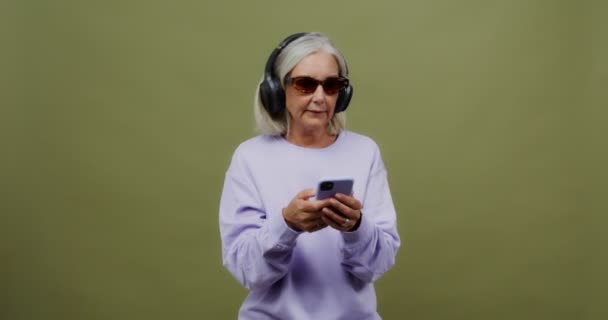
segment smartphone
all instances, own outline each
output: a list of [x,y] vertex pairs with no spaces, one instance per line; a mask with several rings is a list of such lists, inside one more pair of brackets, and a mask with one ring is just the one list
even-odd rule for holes
[[315,199],[322,200],[327,198],[334,197],[336,193],[341,193],[347,195],[351,195],[352,193],[354,183],[354,179],[349,177],[345,177],[341,178],[326,178],[319,181],[317,187]]

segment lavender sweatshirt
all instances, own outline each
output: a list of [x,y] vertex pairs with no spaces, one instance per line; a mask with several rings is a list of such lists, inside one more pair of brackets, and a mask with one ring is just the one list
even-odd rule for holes
[[[376,309],[376,296],[373,282],[393,266],[400,241],[396,224],[396,215],[387,180],[387,174],[377,144],[368,137],[343,129],[334,143],[326,148],[314,149],[296,146],[279,136],[260,135],[244,142],[236,149],[226,174],[220,205],[219,221],[224,265],[241,284],[250,291],[240,309],[238,319],[380,319]],[[282,216],[282,211],[297,193],[308,188],[314,188],[321,178],[341,176],[354,177],[354,197],[361,200],[363,216],[360,226],[356,231],[343,233],[329,227],[313,233],[297,232],[287,226]]]

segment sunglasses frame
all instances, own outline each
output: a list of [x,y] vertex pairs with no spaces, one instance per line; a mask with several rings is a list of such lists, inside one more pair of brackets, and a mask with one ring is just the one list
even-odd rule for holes
[[[288,77],[284,80],[286,85],[291,85],[299,92],[305,95],[311,94],[315,92],[320,84],[321,85],[325,94],[328,95],[335,95],[339,93],[342,89],[346,88],[349,84],[349,79],[344,77],[329,77],[324,80],[319,80],[309,76],[299,76],[295,77]],[[315,83],[314,88],[307,88],[297,84],[300,80],[314,81]],[[326,85],[330,81],[336,81],[338,84],[335,91],[329,89],[333,88],[327,88]]]

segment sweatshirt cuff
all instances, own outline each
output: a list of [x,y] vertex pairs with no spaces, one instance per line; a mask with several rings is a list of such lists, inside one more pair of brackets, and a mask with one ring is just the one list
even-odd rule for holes
[[296,240],[300,233],[290,228],[284,220],[282,215],[280,215],[273,219],[269,219],[269,229],[268,231],[270,236],[275,244],[285,247],[291,247],[295,246]]
[[367,215],[362,216],[360,225],[358,229],[354,231],[350,232],[343,232],[342,235],[346,247],[357,247],[359,243],[366,243],[372,237],[373,233],[374,227],[373,223]]

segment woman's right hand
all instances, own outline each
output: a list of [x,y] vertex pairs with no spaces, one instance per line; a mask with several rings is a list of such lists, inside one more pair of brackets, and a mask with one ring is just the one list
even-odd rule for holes
[[310,201],[309,199],[315,195],[315,191],[312,189],[307,189],[298,193],[290,202],[286,208],[284,208],[282,212],[284,219],[289,227],[297,231],[315,232],[328,226],[322,219],[321,210],[329,205],[328,200]]

